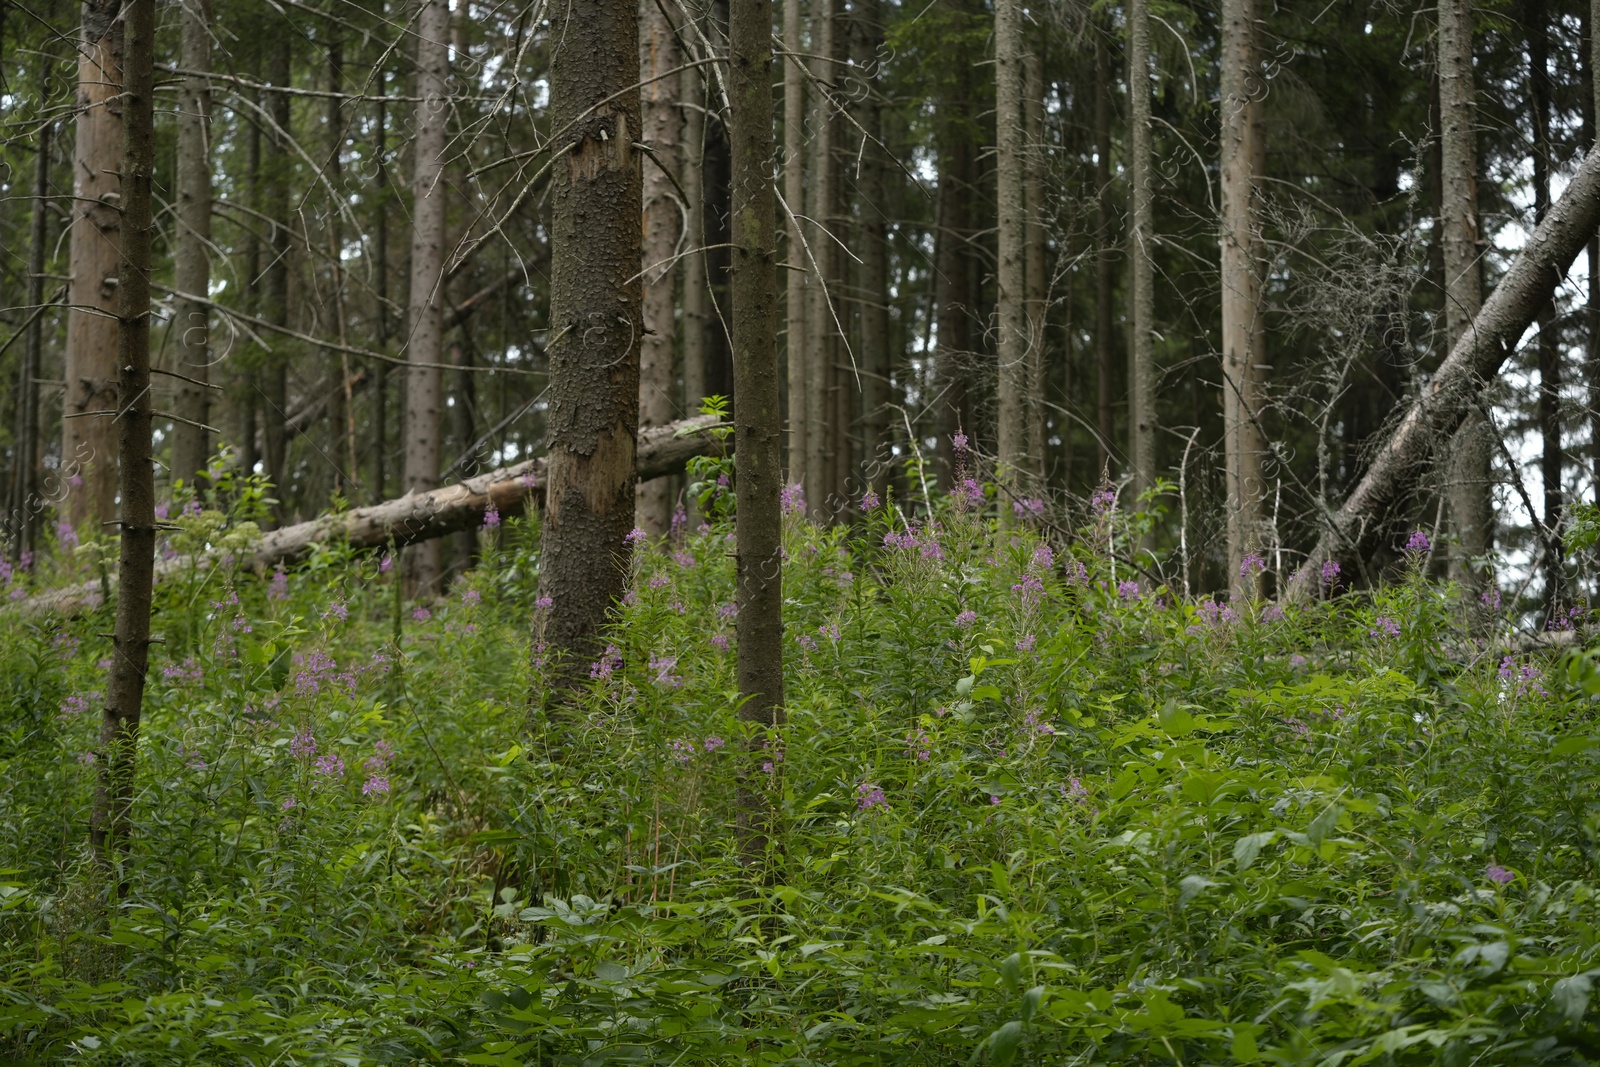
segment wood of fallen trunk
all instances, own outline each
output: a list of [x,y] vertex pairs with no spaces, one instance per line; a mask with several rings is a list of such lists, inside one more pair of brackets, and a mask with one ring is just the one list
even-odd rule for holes
[[1396,430],[1374,457],[1369,469],[1335,515],[1285,593],[1288,600],[1306,601],[1322,587],[1324,563],[1337,562],[1350,574],[1352,562],[1369,554],[1387,533],[1394,506],[1412,491],[1438,449],[1482,402],[1484,387],[1495,378],[1600,222],[1600,153],[1591,152],[1584,161],[1561,197],[1551,208],[1467,330],[1409,408]]
[[[543,456],[496,469],[439,489],[322,517],[266,533],[256,545],[248,563],[262,570],[304,556],[319,544],[344,542],[361,549],[378,549],[393,541],[400,546],[479,526],[491,503],[503,518],[520,514],[529,498],[542,503],[546,460]],[[637,456],[638,478],[642,480],[682,471],[690,458],[732,449],[732,442],[718,442],[707,431],[720,423],[714,417],[702,416],[640,431]],[[25,611],[71,612],[98,605],[100,588],[96,581],[66,588],[19,601],[16,606]],[[193,565],[191,558],[166,560],[156,568],[159,577]]]

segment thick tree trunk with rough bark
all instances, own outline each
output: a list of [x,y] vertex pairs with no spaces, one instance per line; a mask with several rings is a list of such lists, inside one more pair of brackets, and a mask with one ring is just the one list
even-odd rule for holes
[[788,478],[803,485],[808,500],[818,497],[821,488],[809,483],[808,452],[808,352],[806,328],[806,282],[810,264],[803,240],[801,217],[805,211],[805,185],[804,174],[806,75],[803,64],[804,36],[801,0],[783,0],[782,29],[784,46],[788,53],[783,62],[784,145],[783,168],[787,270],[784,275],[786,300],[785,343],[787,377]]
[[120,542],[117,613],[99,748],[96,754],[99,766],[90,841],[96,858],[123,896],[128,878],[121,868],[130,837],[137,741],[147,667],[154,570],[155,514],[150,385],[150,280],[153,225],[152,211],[155,0],[130,0],[124,6],[123,150],[120,171],[122,221],[117,313],[119,386]]
[[[481,474],[439,489],[327,515],[266,533],[253,549],[247,562],[260,572],[302,557],[321,544],[342,543],[358,549],[380,549],[393,543],[404,546],[481,526],[486,510],[492,505],[504,519],[521,513],[527,501],[540,502],[546,486],[546,459],[542,456]],[[689,458],[702,455],[725,455],[732,443],[719,441],[708,433],[718,423],[715,418],[702,416],[640,431],[636,471],[643,480],[682,472]],[[15,604],[28,612],[70,612],[98,604],[102,588],[96,581],[52,591]],[[159,563],[157,576],[164,576],[193,566],[191,558],[181,557]],[[204,563],[215,564],[223,558],[220,552],[204,558]]]
[[65,387],[61,464],[67,491],[58,511],[62,519],[89,536],[100,532],[99,524],[114,515],[117,486],[117,426],[111,413],[116,405],[118,327],[116,318],[121,218],[118,170],[122,153],[123,21],[119,18],[120,0],[84,0],[82,14],[77,93],[78,112],[72,164],[73,188],[69,254],[71,274],[64,369]]
[[1101,26],[1095,31],[1095,57],[1096,71],[1094,96],[1096,211],[1096,296],[1095,335],[1099,461],[1103,475],[1109,475],[1116,456],[1114,409],[1115,389],[1115,326],[1114,311],[1115,261],[1114,205],[1111,178],[1111,120],[1113,77],[1108,46],[1104,39],[1105,28]]
[[[1028,490],[1025,405],[1028,338],[1025,295],[1025,211],[1023,171],[1023,16],[1021,0],[995,0],[997,240],[998,479],[1013,496],[1025,495]],[[1000,512],[1002,523],[1012,522],[1014,511],[1002,498]]]
[[[444,180],[444,154],[449,110],[447,92],[449,33],[449,0],[424,0],[417,24],[417,106],[413,147],[413,224],[410,256],[408,358],[415,365],[407,370],[406,413],[405,489],[421,494],[437,487],[441,460],[443,323],[446,202],[447,186]],[[430,540],[406,553],[406,582],[417,596],[433,596],[439,591],[441,556],[439,542]]]
[[1261,379],[1260,270],[1256,255],[1258,222],[1255,164],[1261,127],[1257,116],[1262,92],[1257,71],[1257,8],[1255,0],[1224,0],[1222,9],[1221,90],[1221,230],[1222,377],[1226,463],[1228,570],[1234,596],[1252,596],[1258,586],[1254,571],[1244,573],[1243,560],[1261,546],[1262,469],[1263,445],[1259,423]]
[[1377,451],[1367,471],[1336,514],[1290,585],[1288,596],[1299,601],[1316,594],[1324,562],[1348,563],[1371,552],[1381,539],[1391,535],[1392,510],[1411,493],[1436,451],[1455,433],[1468,413],[1482,404],[1482,393],[1515,351],[1515,345],[1551,297],[1559,283],[1600,222],[1600,153],[1587,156],[1564,191],[1483,305],[1482,310],[1408,409],[1388,441]]
[[[733,182],[732,226],[733,260],[732,290],[734,362],[737,518],[736,529],[738,678],[741,718],[771,730],[783,724],[782,518],[780,513],[783,443],[775,335],[777,326],[776,229],[773,165],[771,22],[769,0],[731,0],[729,28],[729,103]],[[761,776],[754,764],[764,738],[755,739],[740,791],[744,851],[751,859],[765,845],[769,831],[765,794],[748,782]]]
[[[1149,0],[1130,0],[1128,8],[1130,169],[1131,226],[1129,236],[1129,255],[1131,270],[1131,327],[1129,424],[1131,487],[1134,499],[1154,486],[1156,479],[1155,439],[1154,298],[1153,275],[1154,240],[1151,105],[1151,52]],[[1152,548],[1147,534],[1141,547]]]
[[[1478,250],[1476,114],[1472,51],[1472,0],[1441,0],[1438,15],[1438,74],[1440,113],[1441,228],[1448,346],[1454,347],[1482,307],[1482,286]],[[1451,557],[1451,573],[1470,593],[1482,590],[1488,575],[1470,562],[1487,556],[1492,547],[1491,460],[1495,445],[1484,413],[1471,412],[1454,438],[1450,449],[1449,504],[1458,543]]]
[[633,146],[641,127],[638,82],[638,20],[635,0],[574,0],[553,11],[550,120],[555,131],[550,334],[547,350],[550,372],[548,424],[549,458],[540,595],[551,599],[542,630],[565,686],[583,681],[598,653],[606,617],[626,586],[634,508],[635,445],[639,414],[639,345],[642,328],[641,289],[637,278],[641,253],[640,212],[642,198],[640,158]]
[[[640,74],[642,98],[643,141],[651,147],[652,157],[643,161],[643,240],[642,269],[644,330],[640,356],[640,427],[659,426],[671,421],[676,413],[675,316],[674,283],[678,275],[674,258],[683,234],[683,212],[669,171],[679,159],[683,123],[677,74],[668,74],[682,63],[674,29],[657,0],[640,0]],[[636,503],[636,525],[655,536],[668,531],[672,507],[669,480],[659,479],[638,485]]]
[[[176,286],[181,292],[205,296],[209,295],[212,197],[210,151],[210,81],[199,72],[181,79],[178,106],[178,181],[174,244]],[[172,477],[192,484],[197,474],[205,470],[210,453],[209,424],[209,308],[197,302],[179,299],[175,307],[176,352],[179,372],[186,378],[176,379],[175,413],[181,418],[173,425]],[[212,0],[185,0],[182,6],[182,66],[189,71],[208,72],[211,64]]]

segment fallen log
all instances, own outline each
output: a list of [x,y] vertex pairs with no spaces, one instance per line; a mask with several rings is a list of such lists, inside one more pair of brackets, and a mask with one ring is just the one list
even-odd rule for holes
[[[355,548],[374,549],[393,543],[401,546],[480,526],[491,504],[504,518],[521,513],[527,499],[537,499],[544,488],[545,456],[488,471],[436,490],[323,516],[265,533],[254,545],[246,563],[261,570],[304,556],[321,543],[347,543]],[[692,457],[731,451],[733,440],[720,441],[710,431],[721,424],[715,416],[703,416],[639,430],[636,476],[642,481],[681,471]],[[24,611],[70,612],[99,604],[101,595],[99,582],[90,582],[36,595],[9,605]],[[190,557],[163,561],[157,567],[157,579],[196,564]],[[199,561],[202,567],[218,562],[220,555],[210,552]]]
[[1467,330],[1412,404],[1387,442],[1378,451],[1364,476],[1337,512],[1285,592],[1287,600],[1307,600],[1320,589],[1322,566],[1329,561],[1350,565],[1370,554],[1387,531],[1393,507],[1415,487],[1438,447],[1449,441],[1493,380],[1600,223],[1600,151],[1591,151]]

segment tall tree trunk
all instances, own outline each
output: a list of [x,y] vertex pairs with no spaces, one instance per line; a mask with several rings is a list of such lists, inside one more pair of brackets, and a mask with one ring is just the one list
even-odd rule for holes
[[[1547,619],[1554,619],[1565,606],[1564,552],[1561,531],[1564,501],[1561,411],[1561,358],[1556,311],[1553,299],[1541,309],[1538,319],[1537,351],[1540,386],[1538,405],[1538,422],[1542,444],[1543,518],[1545,549],[1545,606]],[[1527,0],[1525,7],[1533,117],[1533,177],[1536,223],[1543,221],[1550,209],[1552,86],[1549,65],[1549,14],[1544,0]]]
[[[773,167],[771,21],[769,0],[731,0],[729,29],[731,146],[733,175],[733,308],[737,517],[736,529],[738,678],[741,718],[771,730],[783,723],[781,514],[782,447],[778,362],[775,341],[777,322],[776,229]],[[740,791],[745,855],[753,859],[765,847],[769,831],[764,791],[749,782],[761,774],[749,766]],[[768,739],[751,739],[756,747]]]
[[50,167],[54,124],[47,122],[40,129],[36,155],[28,259],[27,296],[30,319],[25,328],[24,345],[18,380],[18,416],[16,428],[16,469],[11,510],[13,529],[13,550],[17,558],[34,551],[38,511],[42,503],[38,493],[41,442],[39,388],[43,350],[44,273],[48,238],[48,196],[50,189]]
[[[348,353],[342,350],[331,357],[340,361],[336,386],[332,391],[328,407],[327,455],[333,464],[335,493],[348,494],[360,482],[352,411],[353,389]],[[328,27],[327,57],[329,89],[325,117],[327,140],[325,172],[333,189],[343,189],[342,164],[345,136],[341,94],[343,90],[343,29],[335,22]],[[332,312],[335,337],[341,346],[347,345],[347,319],[341,204],[329,202],[326,234],[329,247]]]
[[[858,185],[861,223],[859,286],[861,296],[860,343],[863,378],[862,418],[863,454],[870,489],[881,499],[886,498],[893,462],[890,414],[890,390],[893,367],[890,353],[889,272],[886,226],[886,170],[881,147],[869,142],[863,146]],[[867,135],[883,141],[880,78],[884,37],[882,0],[865,0],[856,5],[858,32],[855,38],[861,82],[856,94],[860,101],[857,118]]]
[[[1135,499],[1156,484],[1155,434],[1154,303],[1153,274],[1154,239],[1151,104],[1151,47],[1149,0],[1129,0],[1128,13],[1130,129],[1130,180],[1131,224],[1129,238],[1129,256],[1131,267],[1131,331],[1129,427],[1132,488]],[[1150,534],[1143,535],[1141,547],[1148,551],[1154,546]]]
[[[419,102],[415,118],[412,230],[410,264],[409,328],[406,349],[412,366],[407,370],[406,416],[405,489],[419,494],[437,487],[440,472],[442,387],[443,320],[446,201],[444,154],[448,114],[447,89],[450,18],[448,0],[424,0],[417,23],[417,92]],[[441,556],[439,543],[434,541],[409,549],[406,559],[406,581],[417,596],[433,596],[439,591]]]
[[[1441,0],[1439,5],[1438,74],[1441,131],[1440,144],[1441,222],[1448,346],[1455,347],[1478,313],[1483,301],[1478,251],[1477,172],[1475,97],[1472,57],[1472,8],[1470,0]],[[1485,414],[1473,411],[1456,434],[1450,449],[1450,507],[1458,543],[1451,561],[1451,575],[1473,594],[1483,589],[1488,576],[1470,563],[1487,556],[1492,547],[1491,461],[1494,444]]]
[[[388,91],[387,71],[380,71],[377,79],[378,99],[374,127],[374,154],[376,161],[376,216],[373,226],[374,289],[378,347],[386,351],[391,334],[389,299],[389,238],[388,217],[391,204],[391,189],[387,165],[387,111],[385,97]],[[387,466],[390,363],[378,361],[375,372],[372,415],[373,433],[372,495],[377,500],[387,499]]]
[[940,149],[936,212],[934,299],[937,337],[935,397],[938,444],[946,487],[954,486],[957,462],[951,443],[957,432],[974,439],[968,383],[968,362],[972,350],[971,317],[974,302],[969,261],[972,255],[966,243],[970,238],[972,152],[964,137],[954,133]]
[[611,605],[624,593],[629,567],[628,535],[634,515],[635,446],[639,409],[639,341],[643,328],[640,284],[642,177],[633,145],[641,126],[638,82],[638,9],[633,0],[573,0],[554,11],[553,37],[563,43],[552,56],[550,110],[554,155],[550,335],[547,353],[550,371],[548,425],[549,457],[539,594],[552,600],[542,630],[567,686],[587,679]]
[[[236,419],[235,436],[241,469],[248,474],[254,473],[260,461],[257,434],[262,353],[252,344],[233,368],[232,399]],[[245,187],[249,205],[253,212],[260,212],[264,206],[261,166],[262,128],[260,114],[261,93],[253,88],[249,93],[253,106],[244,113]],[[262,310],[260,222],[258,218],[251,218],[244,227],[242,238],[244,286],[243,301],[248,312],[259,315]],[[260,51],[252,49],[252,75],[260,75]]]
[[694,413],[707,393],[706,334],[709,324],[707,301],[708,290],[705,253],[695,250],[706,244],[704,189],[702,171],[704,154],[706,90],[701,69],[691,68],[682,73],[680,99],[684,116],[678,177],[686,199],[686,241],[689,252],[684,258],[682,303],[684,324],[683,333],[683,375],[686,407]]
[[1026,450],[1040,489],[1046,485],[1050,475],[1046,439],[1046,403],[1049,393],[1048,307],[1046,301],[1048,272],[1045,221],[1045,112],[1042,41],[1031,48],[1024,60],[1024,95],[1025,147],[1024,172],[1026,207],[1024,240],[1026,248],[1024,288],[1028,335],[1028,430]]
[[1263,354],[1257,351],[1260,279],[1255,253],[1258,229],[1254,165],[1258,151],[1260,87],[1256,78],[1256,0],[1224,0],[1222,11],[1221,102],[1221,219],[1222,357],[1226,462],[1228,569],[1234,596],[1252,596],[1258,587],[1255,572],[1242,567],[1245,557],[1259,548],[1261,536],[1262,442],[1258,424],[1260,376],[1257,366]]
[[[182,6],[182,66],[193,73],[182,78],[178,106],[178,181],[174,259],[177,288],[183,293],[209,297],[212,196],[210,150],[210,87],[205,72],[210,71],[212,0],[185,0]],[[176,413],[180,418],[173,427],[172,477],[190,483],[206,468],[211,449],[206,425],[209,421],[209,309],[204,303],[179,299],[175,311],[179,372],[192,381],[177,379]]]
[[[1595,481],[1600,484],[1600,233],[1590,240],[1588,251],[1589,290],[1587,300],[1587,322],[1588,338],[1586,361],[1590,431],[1590,457]],[[1590,0],[1585,19],[1585,64],[1588,93],[1585,97],[1585,113],[1586,127],[1583,142],[1586,152],[1593,152],[1600,143],[1600,0]]]
[[1288,598],[1302,601],[1318,590],[1322,565],[1329,560],[1352,561],[1365,556],[1394,531],[1390,524],[1399,503],[1411,494],[1437,448],[1455,433],[1468,411],[1482,403],[1484,388],[1496,378],[1518,341],[1547,302],[1600,221],[1600,155],[1589,155],[1484,303],[1479,315],[1408,407],[1391,436],[1373,454],[1372,462],[1329,524],[1289,587]]
[[121,219],[118,168],[122,153],[123,22],[119,16],[120,0],[85,0],[82,6],[82,26],[78,70],[78,110],[73,158],[73,205],[70,238],[70,282],[64,374],[66,384],[61,459],[68,489],[59,509],[62,519],[90,536],[100,532],[99,524],[114,515],[117,489],[117,424],[111,414],[116,405],[118,327],[116,318]]
[[837,298],[834,229],[835,188],[833,103],[829,91],[835,80],[835,0],[812,0],[812,75],[816,85],[812,108],[813,124],[810,165],[809,248],[808,265],[814,269],[808,291],[808,312],[805,336],[807,360],[806,389],[807,415],[807,501],[812,516],[824,522],[832,517],[832,503],[836,491],[834,458],[843,434],[831,416],[838,344],[834,315]]
[[[263,207],[271,225],[268,254],[269,258],[261,280],[265,320],[285,328],[289,323],[289,259],[291,243],[289,180],[289,149],[286,139],[292,136],[289,88],[292,84],[292,60],[290,36],[282,28],[270,39],[268,80],[275,90],[266,94],[266,109],[275,128],[273,134],[277,150],[271,165],[265,167]],[[280,342],[266,359],[262,374],[261,407],[266,474],[275,488],[278,501],[274,517],[279,522],[288,513],[287,454],[287,384],[290,350]]]
[[821,488],[810,481],[808,430],[809,424],[808,406],[811,386],[808,380],[809,358],[806,330],[807,301],[806,284],[810,266],[800,221],[806,210],[804,170],[806,94],[804,60],[804,32],[801,0],[783,0],[782,25],[784,47],[789,54],[783,59],[784,147],[783,168],[786,246],[785,292],[786,296],[785,341],[787,379],[788,478],[803,485],[807,500],[820,500]]
[[[1028,490],[1025,403],[1028,337],[1025,284],[1025,211],[1023,171],[1023,16],[1021,0],[995,0],[997,237],[998,479],[1015,496],[1024,495]],[[1001,523],[1009,523],[1015,513],[1005,497],[1000,502]]]
[[1096,212],[1097,256],[1095,338],[1097,377],[1097,426],[1101,476],[1108,476],[1116,456],[1114,411],[1116,329],[1114,315],[1115,257],[1115,209],[1111,179],[1111,117],[1114,80],[1108,47],[1104,38],[1105,30],[1102,25],[1095,31],[1095,57],[1096,71],[1094,95]]
[[[678,275],[673,257],[679,245],[682,215],[672,177],[666,172],[679,158],[683,124],[679,96],[679,79],[673,71],[682,63],[674,30],[658,0],[640,0],[640,75],[642,84],[643,140],[651,146],[653,158],[643,160],[643,298],[644,332],[640,357],[640,426],[660,426],[672,421],[677,406],[674,355],[676,331],[674,283]],[[668,531],[672,508],[670,479],[658,479],[638,485],[636,503],[636,525],[655,536]]]
[[137,743],[148,655],[156,531],[151,423],[149,323],[152,232],[152,205],[155,0],[127,0],[122,13],[125,63],[122,90],[124,145],[120,169],[122,227],[117,309],[119,386],[120,540],[117,613],[98,756],[99,768],[91,832],[92,850],[108,876],[116,879],[119,898],[126,894],[127,872],[120,869],[129,841]]

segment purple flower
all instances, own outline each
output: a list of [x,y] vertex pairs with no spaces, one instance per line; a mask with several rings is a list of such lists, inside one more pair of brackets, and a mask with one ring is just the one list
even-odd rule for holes
[[325,621],[331,619],[342,622],[348,619],[348,608],[344,603],[337,601],[333,601],[329,605],[327,610],[322,614],[321,618]]
[[1064,796],[1081,803],[1086,802],[1090,794],[1078,776],[1071,776],[1068,785],[1062,791]]
[[1419,554],[1427,554],[1431,549],[1431,542],[1425,533],[1419,530],[1412,533],[1405,546],[1407,552]]
[[475,606],[481,602],[481,594],[479,590],[475,589],[467,589],[462,593],[461,600],[464,605],[469,606]]
[[803,484],[793,483],[784,487],[780,492],[780,502],[782,513],[786,515],[804,515],[806,508],[806,501]]
[[1120,582],[1117,587],[1117,591],[1119,598],[1125,601],[1135,601],[1141,596],[1140,583],[1134,580]]
[[395,755],[395,751],[390,743],[381,739],[374,744],[374,754],[362,763],[365,769],[374,774],[384,771]]
[[1011,589],[1026,606],[1035,603],[1043,597],[1045,590],[1042,582],[1038,576],[1030,572],[1023,575],[1020,581],[1012,585]]
[[738,614],[738,605],[734,602],[729,602],[719,606],[717,610],[718,617],[724,621],[734,620]]
[[1029,652],[1033,651],[1036,641],[1035,635],[1027,634],[1020,638],[1015,645],[1016,650],[1020,652]]
[[317,743],[309,727],[305,727],[294,735],[289,746],[291,755],[299,759],[309,759],[315,755],[317,750]]
[[870,511],[880,507],[881,500],[873,489],[869,488],[863,495],[861,499],[860,506],[863,511]]
[[337,778],[343,776],[345,769],[344,760],[336,753],[330,752],[319,758],[315,764],[314,771],[317,775],[332,778]]
[[163,668],[162,675],[164,679],[179,685],[187,683],[199,684],[203,680],[204,672],[191,656],[181,664],[174,664]]
[[1263,557],[1255,553],[1249,553],[1242,559],[1239,570],[1240,579],[1248,581],[1263,571],[1266,565]]
[[682,764],[687,764],[692,758],[696,751],[693,742],[683,739],[676,739],[670,743],[669,749],[674,759]]
[[380,558],[378,570],[380,574],[387,574],[392,570],[393,564],[393,556],[386,554]]
[[56,530],[58,545],[63,551],[74,549],[79,546],[79,538],[72,524],[66,521],[58,522]]
[[682,531],[687,524],[687,513],[685,508],[681,503],[676,505],[671,517],[670,530],[671,536],[676,539],[680,536]]
[[1512,881],[1515,877],[1512,871],[1497,864],[1491,864],[1486,868],[1485,873],[1488,878],[1496,884],[1503,885]]
[[813,652],[817,650],[817,644],[814,638],[807,634],[801,633],[796,636],[797,643],[804,649],[809,652]]
[[1486,591],[1480,595],[1480,601],[1486,608],[1492,611],[1498,612],[1502,606],[1501,593],[1497,587]]
[[887,807],[887,799],[881,788],[869,782],[862,782],[857,786],[858,802],[858,811],[865,811],[878,807]]
[[968,449],[968,438],[964,433],[958,432],[951,437],[953,451],[959,456],[965,453]]
[[1014,514],[1017,518],[1039,518],[1043,516],[1045,511],[1045,502],[1038,498],[1025,498],[1012,501],[1012,507]]
[[615,645],[608,644],[600,659],[592,664],[590,674],[591,679],[600,680],[608,680],[614,671],[623,665],[619,651]]
[[648,539],[647,533],[641,528],[635,527],[626,536],[624,540],[627,545],[637,545],[645,543]]
[[1327,560],[1321,565],[1321,573],[1322,581],[1325,586],[1333,586],[1338,580],[1341,573],[1341,566],[1337,561]]
[[719,736],[712,735],[706,738],[703,743],[705,752],[709,753],[714,752],[725,745],[725,741]]
[[68,697],[59,707],[60,713],[64,716],[73,716],[81,714],[87,711],[90,705],[87,697],[79,695],[74,695]]
[[337,669],[337,662],[320,649],[313,649],[305,653],[296,655],[294,659],[299,667],[294,679],[296,694],[302,696],[315,696],[319,694],[323,683],[332,679]]
[[818,632],[820,636],[837,643],[841,638],[841,632],[837,624],[830,623],[818,628]]
[[712,646],[722,652],[728,652],[730,645],[730,640],[727,634],[716,634],[711,637],[710,642]]
[[487,508],[484,514],[482,526],[486,529],[493,529],[498,527],[501,522],[501,517],[496,507],[491,503]]
[[971,610],[964,610],[956,616],[954,621],[957,628],[966,629],[973,625],[977,619],[976,612]]
[[677,656],[652,656],[649,661],[649,669],[654,675],[654,682],[658,685],[668,688],[675,689],[683,686],[683,677],[670,673],[679,660]]
[[1040,544],[1035,549],[1032,556],[1032,566],[1049,572],[1053,567],[1055,556],[1053,549],[1047,544]]
[[1000,797],[996,795],[990,795],[989,802],[991,806],[996,806],[1001,804],[1002,802]]
[[905,740],[908,756],[918,761],[926,762],[931,759],[931,741],[926,733],[921,730],[914,730],[906,736]]
[[553,598],[548,596],[541,596],[535,600],[535,609],[541,611],[547,611],[553,608]]
[[280,566],[275,571],[268,588],[268,599],[274,601],[283,601],[288,599],[288,579],[285,570]]
[[975,478],[964,478],[953,491],[953,495],[958,506],[965,507],[981,507],[985,501],[985,494],[982,486]]
[[672,557],[675,564],[684,569],[693,569],[696,565],[696,561],[693,555],[689,552],[680,550],[674,553]]
[[77,761],[86,766],[92,766],[96,761],[96,757],[95,753],[89,751],[85,751],[78,754]]
[[1238,617],[1229,605],[1217,600],[1203,601],[1198,607],[1197,613],[1203,621],[1213,626],[1222,626],[1236,622]]
[[1117,498],[1116,492],[1108,486],[1103,486],[1091,496],[1090,503],[1091,509],[1096,519],[1102,518],[1114,510]]
[[155,507],[154,512],[154,517],[158,520],[166,520],[169,516],[170,512],[169,503],[163,502]]
[[419,606],[412,613],[413,620],[419,623],[425,622],[431,619],[431,612],[428,608]]
[[390,782],[386,776],[375,774],[366,780],[362,787],[362,794],[366,796],[383,796],[390,793]]
[[1381,639],[1385,637],[1398,638],[1401,634],[1401,627],[1395,619],[1385,616],[1380,616],[1375,621],[1375,628],[1368,632],[1372,637]]
[[280,805],[280,810],[284,811],[288,811],[296,807],[298,802],[294,796],[289,796],[284,799]]
[[650,589],[659,589],[668,584],[671,580],[669,576],[663,572],[659,572],[651,576],[647,583]]

